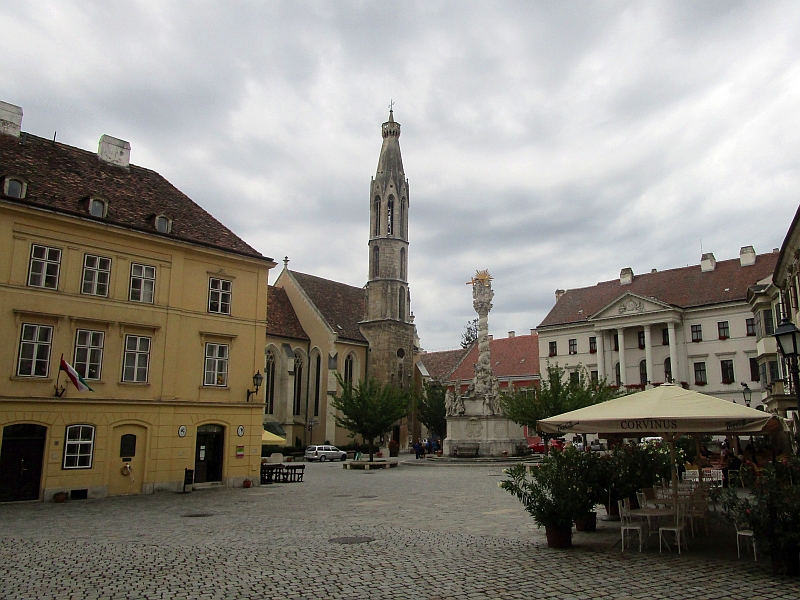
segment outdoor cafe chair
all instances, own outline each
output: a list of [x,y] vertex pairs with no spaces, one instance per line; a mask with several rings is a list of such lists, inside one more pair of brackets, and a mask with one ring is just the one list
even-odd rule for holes
[[688,545],[685,533],[685,507],[683,503],[678,503],[675,509],[675,520],[673,524],[669,525],[664,525],[659,527],[659,552],[662,552],[662,540],[670,551],[670,547],[664,534],[671,531],[674,535],[679,554],[680,554],[682,544],[688,551]]
[[636,492],[636,497],[640,508],[647,508],[648,506],[648,501],[644,493],[645,492]]
[[728,469],[728,477],[729,487],[734,488],[738,486],[742,488],[745,487],[741,475],[740,470],[734,470]]
[[724,475],[722,469],[711,469],[711,478],[712,484],[717,484],[721,485],[724,479]]
[[695,533],[694,524],[696,520],[702,520],[704,525],[707,537],[709,533],[706,517],[708,508],[708,502],[703,488],[698,488],[685,505],[686,509],[686,514],[690,521],[691,533],[694,538]]
[[638,535],[639,539],[639,551],[642,552],[643,532],[643,524],[639,523],[633,524],[632,517],[630,511],[630,502],[627,498],[623,500],[618,500],[618,504],[620,516],[621,527],[622,549],[621,551],[624,552],[625,546],[625,533],[628,532],[628,546],[630,550],[631,538],[631,533],[635,531]]
[[757,555],[756,546],[754,538],[754,533],[752,529],[740,529],[738,522],[734,521],[736,529],[737,535],[737,557],[741,559],[740,542],[740,538],[744,538],[745,542],[745,545],[749,542],[752,547],[754,556],[754,561],[758,562],[757,561]]
[[695,483],[699,482],[699,476],[700,478],[699,470],[686,470],[683,478],[684,482],[688,482]]

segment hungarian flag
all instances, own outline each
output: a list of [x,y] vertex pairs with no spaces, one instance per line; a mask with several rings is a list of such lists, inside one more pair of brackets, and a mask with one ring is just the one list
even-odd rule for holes
[[67,363],[62,354],[60,366],[60,370],[65,371],[76,388],[80,392],[93,391],[80,374],[68,363]]

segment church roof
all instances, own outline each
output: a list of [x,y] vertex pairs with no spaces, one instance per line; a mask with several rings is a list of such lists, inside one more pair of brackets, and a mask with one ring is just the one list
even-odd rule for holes
[[432,378],[442,381],[449,381],[450,375],[458,366],[465,355],[469,352],[469,348],[466,349],[460,348],[459,349],[426,353],[418,361],[423,365]]
[[643,297],[652,298],[679,308],[689,308],[746,300],[748,287],[771,275],[776,265],[778,253],[757,255],[754,265],[741,266],[739,258],[717,262],[714,270],[703,272],[698,265],[633,276],[631,284],[621,285],[618,279],[598,283],[594,286],[566,291],[538,327],[588,322],[588,318],[626,293],[636,294]]
[[[0,176],[16,175],[28,181],[25,199],[2,197],[5,201],[52,210],[60,213],[112,224],[170,239],[175,239],[215,248],[258,259],[271,261],[245,242],[155,171],[134,165],[123,167],[104,162],[94,153],[23,132],[20,137],[0,134]],[[105,217],[94,217],[87,212],[88,197],[97,197],[107,201],[107,213]],[[165,215],[172,220],[172,231],[167,234],[158,233],[153,225],[155,215]]]
[[304,330],[288,297],[286,291],[282,288],[272,286],[268,286],[267,335],[277,337],[297,339],[307,341],[310,339]]
[[294,271],[290,271],[291,275],[316,307],[339,338],[364,343],[368,343],[366,339],[361,333],[358,323],[364,319],[366,303],[366,291],[362,288],[352,286],[315,276]]

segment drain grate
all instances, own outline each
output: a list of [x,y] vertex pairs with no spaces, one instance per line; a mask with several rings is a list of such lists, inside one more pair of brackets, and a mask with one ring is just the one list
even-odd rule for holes
[[373,499],[379,497],[375,495],[361,495],[363,496],[359,496],[359,498],[366,499]]
[[340,494],[336,495],[333,495],[333,497],[339,498],[346,497],[350,497],[353,495],[349,494]]
[[347,545],[357,544],[371,542],[376,539],[372,537],[362,536],[355,536],[353,537],[347,537],[333,538],[329,540],[329,542]]
[[192,513],[188,514],[182,515],[182,517],[187,518],[202,518],[209,517],[213,516],[213,513]]

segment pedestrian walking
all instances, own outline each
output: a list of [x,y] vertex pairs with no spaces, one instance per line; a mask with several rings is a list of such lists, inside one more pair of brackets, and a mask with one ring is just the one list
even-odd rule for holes
[[354,460],[359,461],[357,460],[361,460],[362,454],[361,446],[360,443],[356,442],[355,444],[354,453]]

